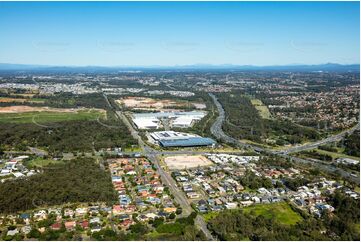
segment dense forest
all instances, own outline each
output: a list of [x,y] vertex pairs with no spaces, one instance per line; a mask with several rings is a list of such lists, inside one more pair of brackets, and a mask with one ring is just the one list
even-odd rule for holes
[[[34,98],[43,101],[41,102],[32,102],[32,98],[21,97],[27,101],[25,102],[0,102],[0,106],[28,105],[29,106],[46,106],[56,108],[77,108],[81,107],[92,108],[107,109],[108,106],[103,96],[99,93],[85,94],[77,95],[70,93],[60,93],[52,95],[35,95]],[[18,96],[8,94],[0,93],[0,97],[5,97],[18,98]]]
[[266,217],[262,215],[257,215],[250,213],[246,213],[241,210],[230,210],[224,211],[209,221],[209,227],[220,240],[310,240],[359,240],[359,211],[359,201],[336,192],[330,199],[331,205],[335,207],[335,212],[331,214],[324,213],[320,219],[303,214],[304,219],[295,225],[285,225],[280,223],[273,217]]
[[[65,122],[56,122],[48,124],[49,128],[45,128],[32,123],[26,124],[0,123],[0,139],[3,147],[9,146],[19,150],[26,150],[28,146],[35,147],[44,148],[52,153],[62,152],[85,151],[91,152],[93,149],[98,150],[102,148],[121,147],[125,148],[136,144],[136,141],[133,139],[125,125],[112,127],[106,126],[96,121],[69,121]],[[119,121],[116,125],[122,125]]]
[[63,204],[70,202],[91,202],[102,201],[111,203],[118,200],[111,181],[110,174],[102,169],[95,163],[93,159],[87,158],[81,158],[61,164],[48,166],[42,173],[25,178],[10,180],[0,183],[0,213],[8,213],[36,208],[38,206]]
[[75,95],[71,93],[61,93],[51,96],[38,96],[38,98],[44,98],[45,102],[43,105],[46,106],[58,108],[75,108],[80,107],[95,108],[105,109],[109,108],[102,94],[98,93],[89,94]]
[[231,92],[233,93],[219,94],[217,95],[226,113],[226,120],[223,125],[224,131],[235,138],[240,139],[246,139],[261,143],[264,143],[266,139],[275,139],[275,143],[279,145],[283,145],[288,143],[293,144],[302,142],[308,140],[314,140],[320,138],[320,134],[316,130],[298,125],[287,121],[283,121],[272,119],[262,119],[257,109],[252,104],[249,98],[241,95],[239,92]]

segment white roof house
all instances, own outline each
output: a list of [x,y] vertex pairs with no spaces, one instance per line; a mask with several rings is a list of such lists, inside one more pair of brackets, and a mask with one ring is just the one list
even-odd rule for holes
[[8,236],[13,236],[19,233],[18,229],[16,228],[13,230],[9,230],[7,233]]
[[227,209],[233,209],[237,208],[237,203],[226,203],[225,205]]
[[13,174],[16,178],[20,177],[25,176],[23,173],[19,172],[14,172]]
[[9,174],[11,171],[7,169],[2,169],[1,172],[1,174]]

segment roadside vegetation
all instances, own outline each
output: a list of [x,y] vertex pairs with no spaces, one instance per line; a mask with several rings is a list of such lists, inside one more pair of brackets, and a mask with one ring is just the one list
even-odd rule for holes
[[200,94],[199,94],[205,102],[207,111],[208,112],[206,116],[200,121],[195,124],[194,126],[189,129],[189,131],[205,137],[212,137],[210,130],[211,127],[217,118],[218,117],[218,113],[217,109],[214,104],[213,101],[210,96],[206,93],[202,93]]
[[358,157],[360,156],[360,130],[356,130],[350,135],[345,138],[345,142],[344,143],[345,147],[345,151],[344,152],[348,155]]
[[[284,121],[273,119],[268,119],[262,118],[261,114],[252,103],[251,99],[249,97],[245,96],[238,92],[232,92],[230,93],[221,93],[217,95],[226,113],[226,119],[223,125],[223,130],[228,134],[237,139],[248,140],[259,143],[267,144],[272,146],[279,145],[281,146],[289,144],[295,144],[305,142],[311,140],[316,140],[320,138],[320,134],[315,129],[301,126],[288,121]],[[263,116],[266,116],[263,111]]]

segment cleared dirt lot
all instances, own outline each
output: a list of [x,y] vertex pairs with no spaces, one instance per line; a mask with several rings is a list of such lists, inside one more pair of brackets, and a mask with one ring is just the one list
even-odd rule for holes
[[190,106],[194,108],[201,109],[205,108],[205,105],[201,103],[195,103],[184,101],[177,101],[166,99],[156,99],[144,97],[127,97],[120,99],[116,100],[117,104],[123,105],[128,108],[139,109],[147,109],[161,110],[165,108],[179,107],[181,108]]
[[200,166],[209,166],[213,164],[212,162],[205,157],[200,155],[189,156],[185,155],[179,155],[177,156],[171,156],[165,157],[164,161],[167,165],[169,169],[173,170],[189,168],[194,168]]

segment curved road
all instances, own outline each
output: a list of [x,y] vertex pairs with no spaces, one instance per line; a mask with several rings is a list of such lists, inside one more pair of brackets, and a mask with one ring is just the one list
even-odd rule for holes
[[281,153],[287,154],[295,152],[299,152],[305,150],[313,149],[316,148],[321,145],[334,142],[337,141],[339,141],[347,135],[352,133],[356,130],[360,129],[360,123],[357,124],[350,129],[346,130],[334,135],[330,136],[326,138],[312,143],[301,145],[295,146],[278,151]]
[[295,162],[305,164],[309,164],[319,168],[320,169],[330,173],[339,173],[341,176],[359,184],[360,180],[359,174],[355,176],[345,170],[341,169],[329,164],[324,164],[322,161],[308,160],[292,156],[287,153],[305,150],[309,149],[313,149],[319,145],[324,144],[335,141],[341,139],[347,134],[359,128],[359,124],[348,130],[319,141],[313,143],[302,145],[279,151],[272,150],[245,143],[231,137],[224,133],[222,129],[222,125],[225,119],[225,113],[223,107],[214,94],[209,93],[212,99],[218,110],[219,115],[214,123],[211,127],[211,133],[218,139],[224,142],[237,145],[238,147],[245,148],[250,148],[259,153],[264,153],[269,154],[278,155],[285,158],[288,158]]

